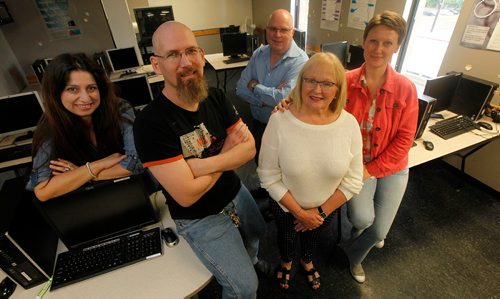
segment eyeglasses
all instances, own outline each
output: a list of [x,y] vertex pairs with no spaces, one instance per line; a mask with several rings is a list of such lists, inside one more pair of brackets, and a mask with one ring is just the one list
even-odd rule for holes
[[162,58],[166,59],[168,62],[175,63],[179,63],[181,60],[182,55],[185,55],[188,59],[192,59],[197,58],[197,57],[201,50],[201,48],[197,47],[190,47],[192,48],[188,48],[183,51],[171,51],[169,52],[165,55],[154,55],[155,57]]
[[266,27],[266,31],[267,30],[274,34],[278,33],[278,32],[282,34],[285,34],[291,31],[294,28],[282,28],[270,27]]
[[309,78],[302,78],[303,81],[306,87],[313,89],[316,88],[317,85],[319,85],[322,90],[328,90],[336,86],[337,86],[337,84],[333,82],[325,81],[316,81],[315,79]]

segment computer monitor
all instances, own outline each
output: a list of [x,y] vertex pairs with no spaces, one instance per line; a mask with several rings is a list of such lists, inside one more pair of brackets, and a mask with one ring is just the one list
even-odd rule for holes
[[345,68],[346,64],[347,66],[348,45],[348,41],[340,41],[336,42],[321,44],[321,51],[324,52],[329,52],[335,54]]
[[437,112],[448,109],[456,90],[458,82],[462,74],[453,72],[436,78],[427,80],[424,90],[423,94],[432,97],[436,99],[436,102],[434,106],[433,112]]
[[150,41],[152,37],[154,32],[159,26],[165,22],[174,20],[174,15],[172,6],[161,6],[155,7],[134,8],[134,13],[137,25],[139,32],[141,42],[146,42]]
[[247,33],[228,33],[222,35],[223,56],[231,56],[232,58],[236,58],[242,55],[246,55],[248,53],[247,46]]
[[144,185],[142,176],[135,176],[128,178],[100,182],[93,185],[86,185],[75,191],[42,203],[35,198],[34,201],[44,217],[65,245],[70,249],[100,241],[119,234],[139,229],[157,222],[157,217]]
[[457,114],[469,117],[470,118],[475,121],[482,117],[486,108],[489,104],[493,96],[495,90],[498,88],[499,84],[491,82],[481,79],[466,75],[462,75],[458,83],[448,110]]
[[232,33],[240,33],[240,26],[238,25],[231,25],[227,27],[223,27],[219,28],[219,32],[221,41],[222,43],[222,36],[223,34]]
[[133,73],[136,68],[140,66],[140,64],[134,47],[128,47],[124,48],[109,49],[105,51],[111,66],[113,72],[124,71],[128,73]]
[[350,70],[358,68],[365,62],[364,57],[364,50],[362,46],[358,45],[349,45],[348,56],[348,61],[346,67],[346,69]]
[[32,132],[36,129],[37,124],[43,113],[43,107],[41,99],[36,91],[32,91],[6,96],[0,98],[0,140],[8,136]]
[[128,77],[125,77],[113,80],[111,81],[117,86],[117,95],[122,98],[128,101],[136,110],[140,110],[152,101],[153,99],[151,88],[147,80],[147,76],[144,74],[140,75],[136,75]]
[[306,33],[307,32],[296,29],[295,28],[293,38],[298,47],[305,51],[306,49]]

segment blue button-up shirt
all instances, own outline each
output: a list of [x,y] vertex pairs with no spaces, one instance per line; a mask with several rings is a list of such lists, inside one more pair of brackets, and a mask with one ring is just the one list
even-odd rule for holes
[[[297,76],[304,63],[308,60],[307,54],[295,44],[292,39],[291,47],[275,65],[271,68],[270,64],[271,60],[271,50],[269,45],[259,47],[253,54],[247,66],[243,71],[237,85],[236,94],[249,103],[253,118],[263,123],[267,123],[273,109],[283,98],[287,96],[296,83]],[[260,83],[257,84],[252,92],[248,87],[248,82],[254,79]],[[283,82],[287,84],[280,89],[275,88]]]

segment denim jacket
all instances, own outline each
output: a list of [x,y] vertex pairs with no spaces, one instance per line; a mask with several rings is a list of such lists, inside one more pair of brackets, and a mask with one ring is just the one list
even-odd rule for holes
[[[131,107],[122,113],[122,117],[131,121],[122,121],[120,125],[123,138],[124,148],[126,157],[119,163],[123,168],[132,172],[132,174],[138,174],[143,172],[143,167],[138,157],[134,143],[133,130],[133,120],[136,118],[132,107]],[[52,171],[49,167],[51,158],[51,154],[54,146],[51,140],[44,142],[36,153],[33,158],[33,165],[29,180],[25,188],[29,190],[34,190],[35,186],[42,182],[47,180],[52,177]]]

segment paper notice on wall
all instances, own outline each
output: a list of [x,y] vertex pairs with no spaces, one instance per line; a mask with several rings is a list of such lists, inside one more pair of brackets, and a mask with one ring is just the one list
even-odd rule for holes
[[323,29],[335,31],[338,31],[339,27],[342,0],[322,0],[322,6],[321,17],[320,28]]
[[50,40],[54,40],[63,39],[81,36],[82,32],[80,27],[76,23],[76,16],[77,14],[73,4],[66,0],[35,0],[35,2],[46,26],[46,29]]
[[490,50],[500,51],[500,20],[499,20],[491,36],[487,46],[486,48]]
[[461,45],[467,47],[479,49],[485,49],[489,50],[500,51],[500,3],[494,2],[500,0],[489,1],[475,0],[473,7],[470,12],[469,19],[465,28],[461,41]]
[[364,30],[369,20],[373,17],[375,9],[376,0],[351,0],[349,12],[348,17],[348,27],[357,29]]

